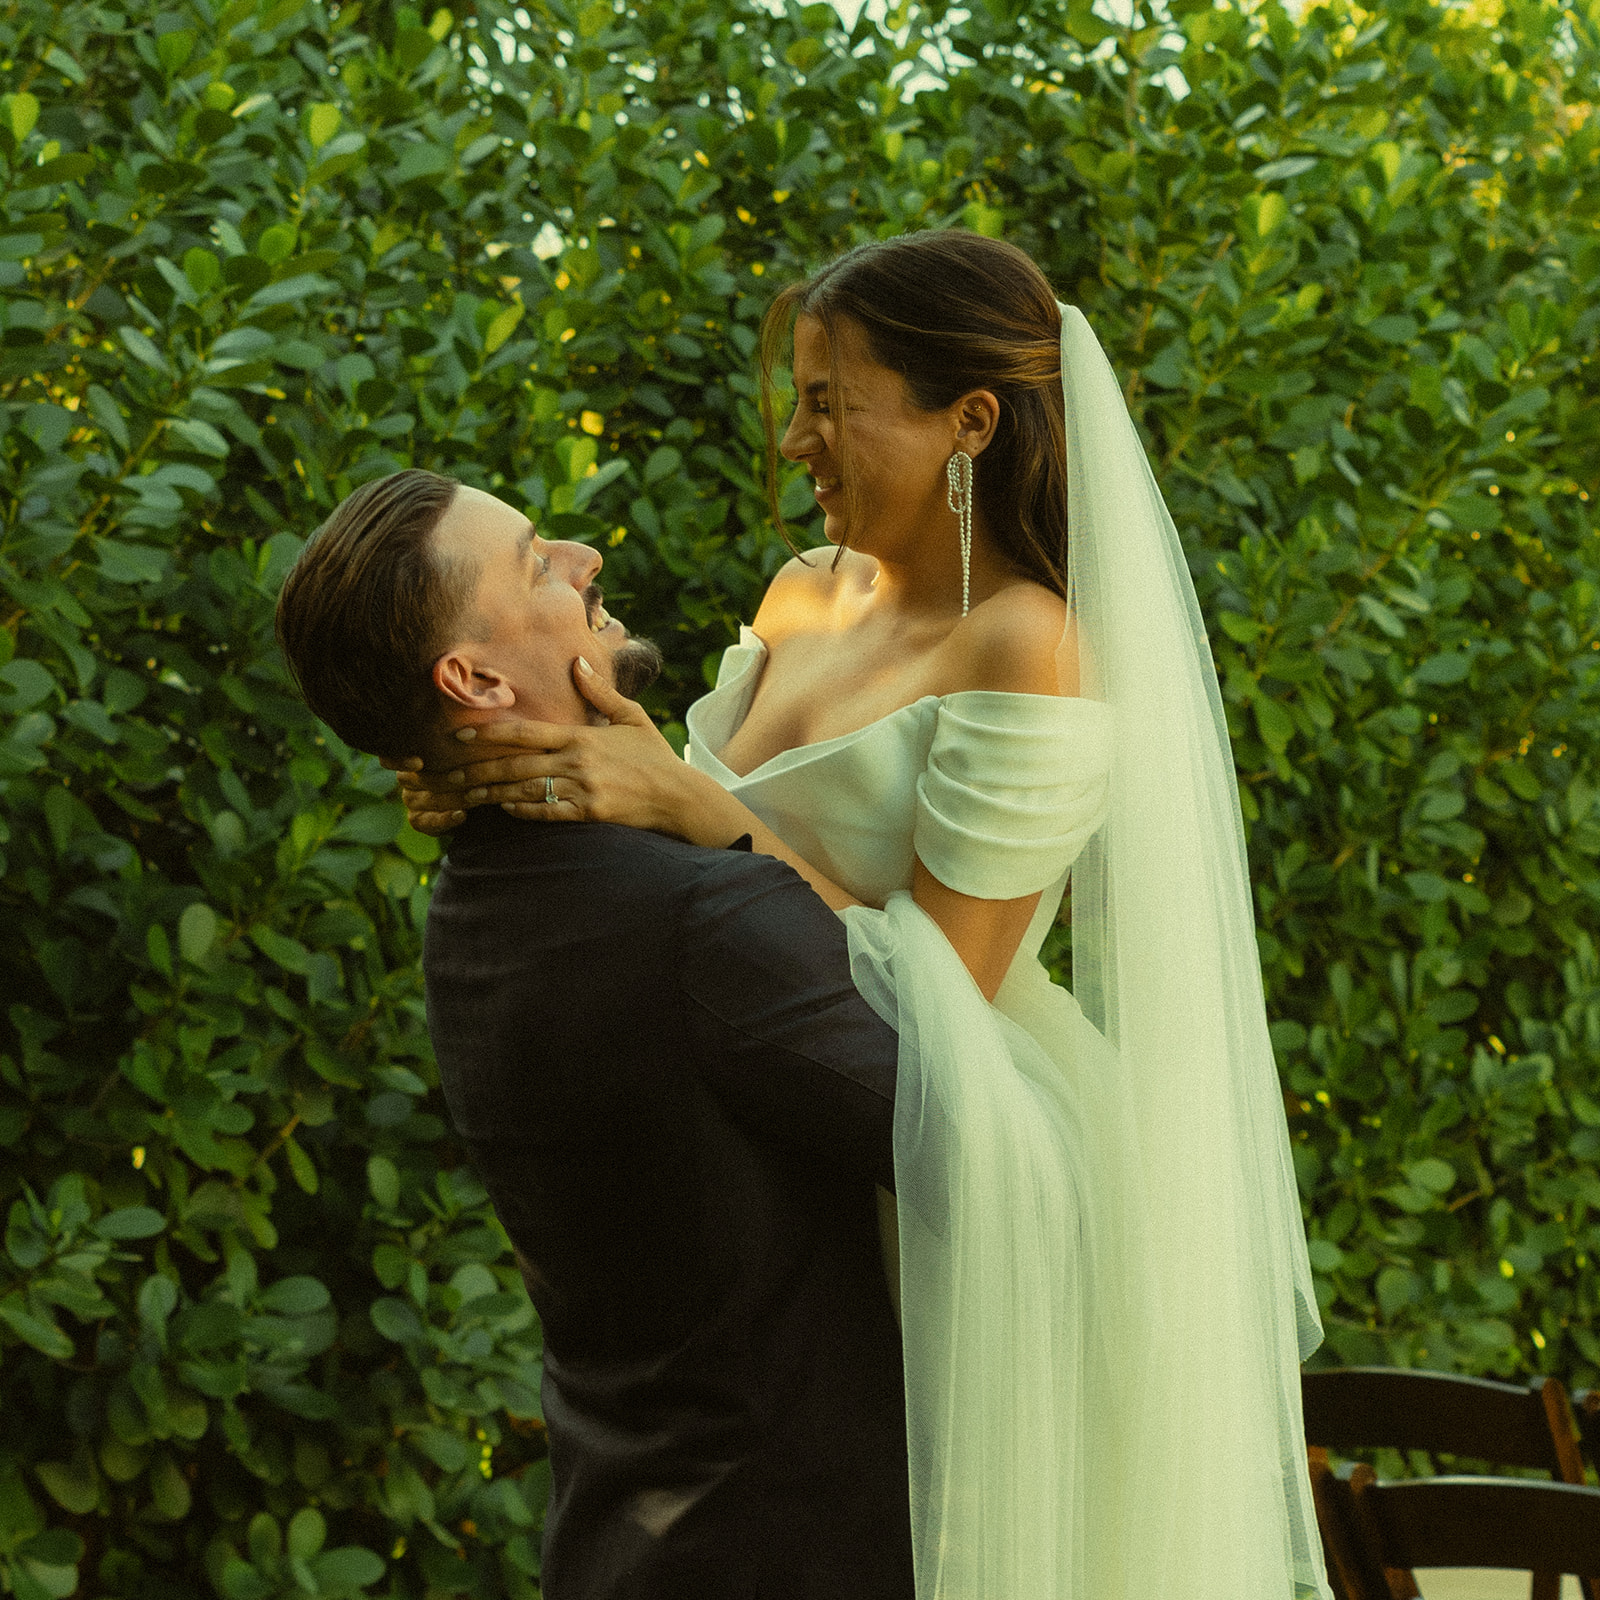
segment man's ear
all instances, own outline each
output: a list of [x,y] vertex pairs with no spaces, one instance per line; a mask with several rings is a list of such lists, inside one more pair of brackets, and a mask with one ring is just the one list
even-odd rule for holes
[[515,693],[509,680],[486,664],[475,664],[469,656],[459,650],[452,650],[441,656],[432,667],[432,680],[446,700],[475,711],[505,710],[516,704]]

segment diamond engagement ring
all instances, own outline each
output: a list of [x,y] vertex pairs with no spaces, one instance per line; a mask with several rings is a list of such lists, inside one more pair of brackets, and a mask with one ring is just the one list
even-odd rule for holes
[[555,790],[553,777],[547,776],[545,780],[545,790],[543,801],[547,805],[555,803],[559,800]]

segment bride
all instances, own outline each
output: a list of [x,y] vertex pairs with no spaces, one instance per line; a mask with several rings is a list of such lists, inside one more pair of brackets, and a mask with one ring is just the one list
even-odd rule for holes
[[[862,246],[776,298],[762,331],[763,400],[770,447],[807,468],[834,557],[798,556],[779,573],[709,694],[689,710],[687,762],[677,759],[643,712],[576,668],[576,680],[609,726],[497,725],[495,742],[527,748],[441,779],[404,775],[413,821],[436,832],[460,819],[462,804],[499,803],[529,821],[617,821],[719,846],[741,835],[793,865],[846,920],[857,986],[902,1039],[895,1131],[900,1266],[918,1600],[1275,1600],[1327,1596],[1300,1427],[1299,1363],[1321,1339],[1265,1017],[1236,788],[1214,671],[1183,553],[1111,371],[1090,328],[1014,246],[948,230]],[[1073,993],[1052,983],[1037,957],[1072,872]],[[771,412],[771,370],[791,335],[796,408],[779,447]]]

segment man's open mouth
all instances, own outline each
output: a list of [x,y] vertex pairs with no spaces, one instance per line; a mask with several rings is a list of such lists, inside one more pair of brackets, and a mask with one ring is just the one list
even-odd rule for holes
[[603,606],[603,592],[599,585],[591,584],[585,591],[583,597],[585,605],[588,625],[591,632],[599,633],[613,621]]

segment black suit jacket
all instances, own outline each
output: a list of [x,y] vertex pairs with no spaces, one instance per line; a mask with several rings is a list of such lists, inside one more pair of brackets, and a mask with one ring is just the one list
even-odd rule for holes
[[600,824],[524,824],[484,808],[457,833],[431,902],[425,950],[429,1022],[448,1105],[516,1249],[545,1333],[543,1397],[554,1481],[544,1540],[544,1594],[557,1600],[910,1600],[912,1590],[901,1347],[880,1268],[873,1181],[892,1187],[891,1127],[897,1040],[853,988],[841,923],[787,865],[742,851],[701,849],[649,833]]

